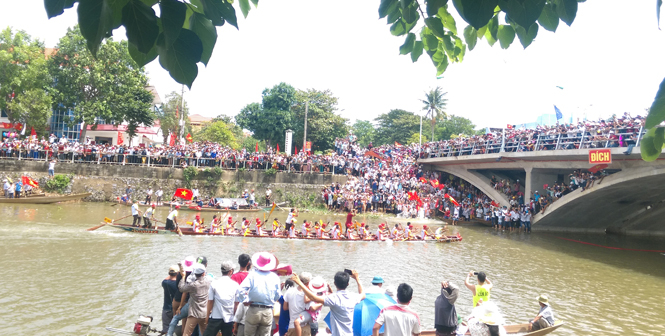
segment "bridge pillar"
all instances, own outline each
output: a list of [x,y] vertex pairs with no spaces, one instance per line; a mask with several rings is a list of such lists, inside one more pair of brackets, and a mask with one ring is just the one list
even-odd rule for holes
[[534,169],[531,167],[525,167],[526,174],[525,195],[525,204],[530,198],[531,200],[536,191],[541,195],[545,194],[546,190],[542,187],[545,183],[551,186],[558,181],[559,172],[552,172],[545,170],[538,169]]
[[524,190],[524,204],[528,204],[531,197],[533,185],[532,184],[532,173],[533,167],[527,166],[528,167],[524,167],[526,174]]

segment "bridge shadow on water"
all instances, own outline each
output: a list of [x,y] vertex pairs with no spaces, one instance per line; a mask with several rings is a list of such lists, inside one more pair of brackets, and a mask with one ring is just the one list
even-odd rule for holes
[[[619,268],[637,272],[656,277],[665,278],[665,239],[661,238],[637,237],[596,234],[555,233],[549,232],[518,233],[500,232],[488,227],[473,226],[465,228],[471,229],[479,233],[483,231],[501,238],[510,240],[517,244],[526,244],[532,247],[563,253],[575,258],[581,258]],[[533,263],[537,260],[529,260],[528,263]],[[645,250],[658,251],[660,252],[649,252]]]

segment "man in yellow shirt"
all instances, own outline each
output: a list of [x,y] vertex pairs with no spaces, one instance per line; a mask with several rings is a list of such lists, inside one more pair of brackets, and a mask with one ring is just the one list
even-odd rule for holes
[[[467,288],[472,291],[473,297],[473,307],[477,306],[481,299],[483,303],[489,301],[490,297],[490,292],[493,286],[490,280],[489,280],[484,272],[478,272],[470,271],[467,275],[465,282]],[[477,285],[472,285],[469,279],[475,275],[477,275]]]

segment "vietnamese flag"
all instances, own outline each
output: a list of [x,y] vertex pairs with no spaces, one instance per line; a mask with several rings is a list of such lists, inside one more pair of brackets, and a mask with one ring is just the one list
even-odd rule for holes
[[447,194],[445,195],[448,195],[449,200],[456,206],[459,206],[459,203],[451,196]]
[[259,146],[258,142],[256,143],[255,152],[258,153],[259,151]]
[[428,180],[423,177],[420,177],[419,180],[421,183],[428,183]]
[[401,144],[396,141],[394,143],[395,146],[399,147],[403,146]]
[[193,194],[191,190],[183,188],[178,188],[173,196],[181,198],[185,200],[192,200],[193,196]]
[[169,145],[171,146],[175,146],[175,136],[172,132],[169,136]]
[[279,143],[277,143],[276,146],[276,151],[278,154],[280,150],[279,147]]
[[193,142],[193,139],[190,133],[188,133],[186,137],[186,140],[191,143]]
[[37,135],[36,131],[35,131],[34,127],[31,127],[31,136],[36,137]]
[[33,187],[39,187],[39,183],[30,177],[26,176],[22,176],[22,184],[25,185],[29,185]]
[[297,147],[298,146],[294,146],[295,153],[293,154],[296,155],[298,154]]
[[491,205],[495,207],[500,207],[500,206],[497,202],[493,201],[492,200]]

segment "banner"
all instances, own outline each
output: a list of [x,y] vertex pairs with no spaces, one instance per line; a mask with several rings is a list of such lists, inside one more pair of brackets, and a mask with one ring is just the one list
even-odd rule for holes
[[118,131],[117,138],[117,145],[122,145],[124,143],[124,139],[121,131]]
[[595,164],[593,165],[602,164],[611,164],[612,162],[611,153],[611,149],[590,149],[589,152],[589,164]]
[[311,152],[311,149],[312,145],[311,141],[307,141],[305,145],[305,149],[307,152]]
[[191,190],[183,188],[178,188],[175,193],[174,196],[187,200],[192,200],[193,196],[193,194]]

